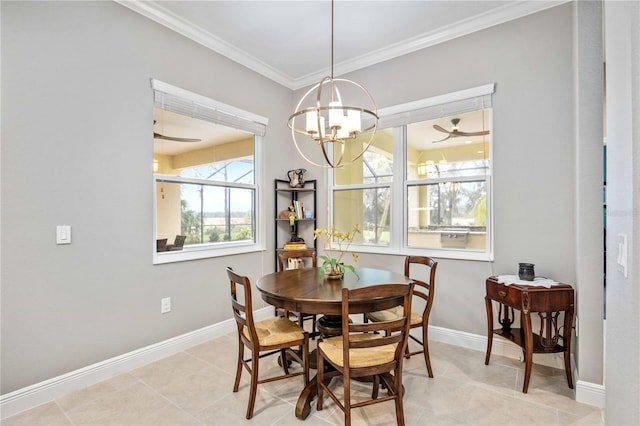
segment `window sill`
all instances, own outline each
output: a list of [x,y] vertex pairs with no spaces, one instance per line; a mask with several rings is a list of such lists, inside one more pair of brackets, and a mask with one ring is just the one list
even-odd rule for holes
[[405,256],[409,255],[418,256],[426,256],[434,258],[443,259],[479,261],[493,262],[493,253],[467,250],[451,249],[412,248],[397,249],[389,246],[385,247],[362,245],[352,245],[349,251],[361,254],[365,253],[374,254],[398,255]]
[[493,262],[493,254],[485,252],[467,250],[451,249],[440,249],[418,248],[405,248],[402,253],[406,255],[415,255],[426,256],[434,258],[444,259],[461,260],[478,261]]
[[212,247],[186,248],[180,251],[154,252],[153,255],[153,264],[162,264],[218,257],[256,252],[262,251],[262,248],[255,244],[239,244],[237,245],[212,248]]

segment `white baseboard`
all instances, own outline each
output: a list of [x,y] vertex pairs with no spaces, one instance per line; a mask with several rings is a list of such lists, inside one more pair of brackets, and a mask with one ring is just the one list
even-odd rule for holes
[[604,410],[605,406],[605,386],[579,380],[576,380],[575,391],[575,400],[578,402],[598,407]]
[[[123,354],[24,388],[0,396],[0,408],[1,420],[48,402],[74,391],[87,387],[131,370],[172,355],[197,345],[230,333],[236,329],[235,320],[229,319],[146,347]],[[273,315],[273,307],[266,307],[254,312],[255,320],[261,320]]]
[[[439,327],[429,326],[429,338],[432,340],[480,351],[486,354],[487,337],[473,334]],[[523,360],[523,352],[520,347],[501,338],[493,338],[491,354],[516,359]],[[554,354],[534,354],[533,359],[534,363],[544,365],[555,368],[564,369],[564,360],[562,354],[556,353]]]
[[[0,396],[0,412],[3,419],[51,401],[64,395],[118,375],[232,332],[235,330],[235,321],[230,319],[106,360]],[[454,330],[429,326],[429,339],[482,352],[486,352],[486,337]],[[604,408],[605,386],[577,381],[576,390],[576,401]],[[501,339],[494,339],[491,353],[521,360],[522,351],[516,346]],[[534,362],[558,368],[564,368],[562,357],[553,356],[534,357]],[[273,315],[273,307],[265,307],[255,312],[255,320],[262,320]]]
[[[486,347],[487,341],[486,337],[469,333],[437,327],[429,326],[429,340],[441,342],[480,351],[486,354]],[[604,385],[596,384],[579,380],[579,372],[574,367],[573,374],[575,386],[574,393],[576,401],[601,408],[605,408],[605,399],[606,389]],[[494,338],[492,345],[492,355],[500,355],[511,358],[522,360],[523,356],[522,350],[517,346],[501,338]],[[555,354],[534,354],[533,361],[538,364],[549,366],[555,368],[564,369],[564,360],[561,354],[557,353]],[[571,363],[575,366],[575,362]]]

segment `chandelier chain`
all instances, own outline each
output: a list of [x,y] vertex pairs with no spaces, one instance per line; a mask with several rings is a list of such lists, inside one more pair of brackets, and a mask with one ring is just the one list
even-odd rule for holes
[[331,78],[333,81],[334,77],[334,0],[332,0],[331,3]]

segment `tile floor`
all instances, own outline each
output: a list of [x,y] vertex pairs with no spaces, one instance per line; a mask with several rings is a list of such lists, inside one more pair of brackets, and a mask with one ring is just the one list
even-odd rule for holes
[[[324,410],[316,411],[315,400],[310,415],[303,423],[294,416],[294,409],[298,394],[302,388],[302,377],[259,385],[253,420],[245,420],[248,391],[248,374],[244,373],[239,393],[232,393],[236,356],[236,336],[230,334],[60,398],[2,421],[1,426],[30,425],[237,425],[241,424],[264,425],[343,425],[343,414],[329,398],[325,398]],[[493,354],[490,366],[484,366],[484,353],[432,341],[430,348],[434,378],[428,379],[423,359],[415,356],[406,362],[404,370],[405,400],[405,420],[407,425],[603,425],[603,413],[600,409],[573,401],[573,390],[567,387],[564,371],[534,364],[528,394],[522,394],[523,363]],[[394,402],[390,401],[352,411],[353,425],[384,425],[395,424]],[[276,357],[261,359],[260,377],[266,376],[278,369]],[[353,395],[368,395],[371,385],[358,384]],[[334,379],[333,386],[341,386],[340,379]]]

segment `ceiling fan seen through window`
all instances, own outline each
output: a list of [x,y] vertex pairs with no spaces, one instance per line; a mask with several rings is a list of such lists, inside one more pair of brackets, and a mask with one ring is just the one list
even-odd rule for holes
[[485,130],[476,132],[463,132],[459,130],[460,118],[453,118],[451,121],[453,127],[451,131],[449,131],[437,124],[433,126],[434,129],[447,134],[445,138],[439,140],[433,141],[433,143],[442,142],[454,137],[461,137],[482,136],[487,135],[491,132],[489,130]]

